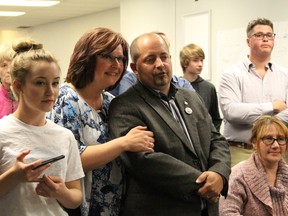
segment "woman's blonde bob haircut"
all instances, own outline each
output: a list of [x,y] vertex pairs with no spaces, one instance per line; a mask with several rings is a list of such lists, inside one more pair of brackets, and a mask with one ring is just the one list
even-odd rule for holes
[[265,134],[269,128],[269,127],[273,126],[277,128],[278,133],[287,138],[288,138],[288,130],[286,126],[281,120],[274,116],[266,115],[262,116],[254,123],[252,130],[252,134],[250,139],[250,143],[256,145],[256,146],[254,147],[259,148],[259,145],[258,145]]

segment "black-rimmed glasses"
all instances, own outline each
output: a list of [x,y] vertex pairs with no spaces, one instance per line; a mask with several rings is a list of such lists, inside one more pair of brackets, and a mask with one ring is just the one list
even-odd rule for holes
[[261,139],[265,145],[272,145],[276,140],[278,144],[281,145],[286,145],[287,143],[287,138],[285,137],[280,136],[276,138],[275,138],[271,136],[265,136],[261,138]]
[[256,39],[263,40],[265,36],[268,40],[273,40],[275,38],[276,34],[274,33],[267,33],[265,34],[261,32],[257,33],[256,33],[251,36],[252,38],[252,36],[256,38]]
[[110,54],[99,54],[97,55],[104,59],[112,63],[116,62],[122,65],[123,65],[126,59],[125,56],[114,56]]

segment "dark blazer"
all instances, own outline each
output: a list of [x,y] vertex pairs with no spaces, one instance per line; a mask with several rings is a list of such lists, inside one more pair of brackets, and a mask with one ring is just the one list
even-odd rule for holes
[[[155,144],[154,153],[140,153],[128,152],[121,155],[122,160],[127,173],[126,192],[123,207],[123,215],[132,216],[177,216],[194,216],[201,215],[201,199],[196,193],[201,185],[196,183],[197,177],[204,171],[210,170],[219,173],[225,178],[227,183],[230,172],[230,154],[227,142],[224,137],[217,132],[206,109],[204,104],[196,92],[186,89],[179,88],[175,96],[175,100],[188,129],[196,152],[193,152],[190,142],[178,123],[176,122],[168,108],[163,104],[158,96],[138,82],[126,92],[112,100],[108,114],[109,118],[109,127],[111,138],[115,138],[124,135],[134,126],[143,125],[147,126],[147,129],[154,132]],[[213,204],[207,203],[210,215],[214,216],[218,215],[218,204]],[[227,192],[227,184],[222,192],[224,196]],[[191,108],[193,113],[189,113],[185,108]]]

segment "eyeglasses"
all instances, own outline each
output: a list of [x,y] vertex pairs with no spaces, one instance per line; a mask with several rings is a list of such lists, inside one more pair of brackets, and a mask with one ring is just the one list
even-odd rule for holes
[[115,56],[108,54],[98,54],[100,57],[110,62],[111,63],[117,62],[119,64],[123,65],[126,60],[127,59],[123,56]]
[[261,40],[263,40],[265,36],[267,36],[265,37],[269,40],[273,40],[275,38],[276,34],[274,33],[266,33],[266,34],[259,32],[260,33],[256,33],[251,36],[252,37],[253,35],[256,39]]
[[262,138],[261,139],[265,145],[272,145],[276,140],[278,144],[281,145],[286,145],[287,143],[287,138],[285,137],[279,136],[281,137],[274,138],[270,136],[265,136]]

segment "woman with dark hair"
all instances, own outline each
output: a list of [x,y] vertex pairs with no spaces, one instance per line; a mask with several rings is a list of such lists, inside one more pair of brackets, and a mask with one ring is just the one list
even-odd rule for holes
[[118,156],[125,151],[153,151],[154,143],[153,133],[146,130],[146,126],[138,126],[130,130],[125,136],[112,140],[108,141],[107,111],[113,96],[106,90],[110,90],[117,85],[127,67],[128,61],[128,45],[125,39],[119,34],[107,28],[94,28],[83,34],[76,44],[71,58],[65,83],[61,86],[59,97],[48,117],[58,124],[70,129],[73,133],[77,141],[85,174],[84,185],[84,200],[81,206],[81,210],[82,216],[91,215],[118,215],[120,210],[120,204],[123,193],[123,184],[124,182],[121,162]]

